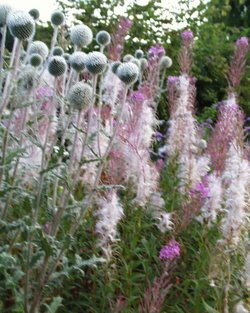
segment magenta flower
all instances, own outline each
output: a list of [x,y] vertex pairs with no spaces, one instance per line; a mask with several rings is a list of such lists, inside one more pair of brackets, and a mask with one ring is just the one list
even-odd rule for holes
[[167,245],[166,245],[161,249],[159,258],[162,260],[169,259],[167,260],[172,260],[180,256],[180,246],[178,242],[174,239],[171,239]]
[[139,91],[135,91],[137,92],[130,93],[132,94],[130,95],[132,100],[136,101],[141,102],[145,100],[145,97],[143,93]]
[[190,30],[186,30],[182,32],[181,35],[182,40],[186,41],[190,41],[189,42],[193,40],[193,32]]
[[149,58],[155,58],[159,59],[163,56],[165,55],[165,51],[164,47],[159,44],[155,44],[157,45],[152,46],[148,51]]
[[236,42],[236,46],[246,48],[248,48],[249,42],[248,43],[248,38],[246,37],[243,37],[239,38]]
[[168,76],[168,84],[174,84],[178,82],[179,82],[179,77],[175,76]]

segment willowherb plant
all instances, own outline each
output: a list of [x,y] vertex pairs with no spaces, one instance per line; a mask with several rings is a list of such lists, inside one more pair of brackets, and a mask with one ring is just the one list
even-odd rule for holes
[[[174,270],[185,251],[181,253],[182,242],[179,238],[179,233],[197,218],[202,223],[202,227],[213,225],[221,235],[224,245],[237,245],[247,231],[249,179],[249,160],[245,157],[242,113],[237,104],[235,90],[242,75],[248,45],[245,37],[238,40],[229,75],[230,83],[226,105],[221,107],[218,121],[207,148],[207,141],[203,139],[194,115],[196,78],[191,77],[193,35],[191,31],[186,31],[181,34],[182,44],[179,60],[182,75],[165,77],[166,71],[172,64],[171,58],[165,55],[165,50],[161,44],[152,45],[147,54],[140,49],[122,57],[123,44],[133,22],[125,18],[120,18],[116,32],[111,35],[105,31],[98,32],[95,37],[101,51],[82,52],[93,40],[92,30],[84,24],[74,26],[69,30],[70,43],[62,48],[58,46],[59,29],[65,22],[64,14],[60,11],[54,12],[51,17],[53,33],[50,49],[41,41],[33,41],[36,20],[40,17],[35,9],[27,13],[11,10],[8,6],[0,5],[0,25],[4,27],[6,21],[15,40],[4,85],[1,80],[2,99],[0,105],[1,127],[0,138],[1,150],[0,167],[1,251],[6,259],[13,261],[19,273],[17,281],[11,285],[11,297],[21,299],[24,313],[57,310],[63,299],[56,297],[60,291],[59,285],[75,271],[83,273],[83,268],[88,265],[93,266],[100,262],[108,263],[101,269],[111,282],[120,260],[119,235],[126,237],[123,227],[127,220],[126,212],[131,211],[136,214],[140,210],[151,218],[153,226],[159,234],[172,238],[160,250],[156,267],[161,264],[159,277],[150,283],[141,301],[139,312],[161,312],[166,296],[174,282]],[[157,115],[157,107],[167,84],[170,115],[166,147],[167,158],[165,166],[158,167],[151,157],[157,154],[153,148],[156,131],[160,124]],[[161,183],[161,169],[175,167],[174,179],[178,180],[170,192],[181,199],[177,201],[166,198],[166,191]],[[85,226],[96,242],[89,251],[79,251],[78,235],[85,234]],[[0,267],[5,269],[2,280],[9,280],[8,264]],[[29,41],[26,53],[21,45],[24,39]],[[245,286],[249,289],[249,279],[247,273],[244,278]],[[118,311],[126,306],[118,303],[113,309]],[[246,274],[249,267],[248,254],[245,263]],[[221,145],[221,150],[216,151],[214,143]],[[109,60],[105,54],[104,47],[108,48]],[[84,260],[83,255],[89,255],[90,260]],[[131,199],[126,203],[127,195]]]

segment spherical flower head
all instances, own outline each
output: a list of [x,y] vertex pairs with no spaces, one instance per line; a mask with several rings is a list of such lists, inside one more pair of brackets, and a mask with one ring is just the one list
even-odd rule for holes
[[180,246],[178,242],[173,239],[171,240],[170,240],[168,244],[163,247],[160,252],[160,256],[159,256],[161,260],[173,260],[180,256]]
[[141,71],[145,71],[148,67],[148,62],[146,58],[141,58],[140,61],[140,67]]
[[118,68],[121,64],[121,62],[120,61],[116,61],[112,63],[111,66],[111,70],[115,75],[116,73]]
[[49,51],[48,47],[47,46],[44,42],[40,41],[36,41],[32,42],[29,48],[28,53],[29,54],[33,54],[35,53],[40,54],[43,59],[46,59],[48,55]]
[[50,60],[48,66],[48,70],[51,75],[56,77],[60,76],[64,74],[67,68],[67,65],[65,59],[61,56],[53,56]]
[[135,51],[135,56],[138,60],[139,59],[143,58],[144,54],[144,52],[140,49],[139,49]]
[[160,68],[162,69],[166,69],[171,67],[172,65],[172,60],[171,58],[167,56],[163,56],[160,61]]
[[35,66],[33,67],[37,67],[41,65],[43,61],[43,59],[40,54],[36,53],[32,54],[31,54],[29,58],[29,61],[30,65]]
[[31,9],[29,12],[29,13],[33,18],[36,22],[38,20],[40,16],[40,13],[37,9],[33,8],[35,9]]
[[0,7],[0,27],[6,24],[8,14],[11,12],[12,8],[10,5],[5,4],[1,4]]
[[92,42],[93,38],[93,34],[91,29],[87,26],[83,24],[79,25],[77,25],[71,28],[70,35],[71,40],[73,44],[79,47],[85,47],[89,45]]
[[248,48],[249,44],[248,38],[246,37],[243,37],[239,38],[236,42],[236,46],[242,48]]
[[13,37],[15,37],[19,39],[20,40],[26,40],[30,38],[34,33],[35,28],[35,24],[33,19],[28,13],[20,11],[12,11],[8,14],[7,19],[7,25]]
[[130,62],[134,57],[130,54],[128,54],[123,57],[123,62]]
[[131,85],[135,83],[137,80],[139,75],[139,71],[138,66],[131,62],[126,62],[128,63],[122,63],[118,68],[116,73],[120,80],[127,85]]
[[64,15],[61,11],[57,10],[58,11],[54,11],[51,16],[51,23],[55,26],[57,27],[63,24],[65,20],[65,16]]
[[165,55],[165,51],[164,47],[158,44],[157,44],[153,46],[148,50],[148,54],[149,58],[153,59],[157,59],[159,60]]
[[76,51],[78,52],[74,52],[69,58],[69,63],[73,69],[77,72],[81,72],[85,67],[85,63],[86,55],[84,52]]
[[55,47],[54,48],[52,52],[52,55],[55,56],[62,56],[64,53],[64,51],[61,47],[57,46]]
[[63,56],[67,64],[70,64],[70,54],[68,53],[64,53]]
[[139,70],[140,70],[141,65],[140,60],[139,60],[135,58],[134,58],[129,62],[131,62],[138,66]]
[[105,55],[103,53],[99,52],[92,52],[88,54],[85,59],[85,65],[87,69],[91,74],[96,75],[100,74],[101,73],[105,70],[107,63],[107,59]]
[[72,86],[72,87],[69,92],[68,97],[68,99],[73,108],[77,110],[89,109],[87,108],[91,105],[92,97],[92,89],[88,84],[81,82],[79,82]]
[[106,31],[99,31],[96,36],[96,39],[97,43],[101,46],[105,46],[109,45],[111,41],[111,37],[109,33]]
[[38,81],[37,80],[37,75],[35,70],[33,66],[28,65],[21,71],[19,76],[18,79],[17,85],[19,90],[22,91],[30,91],[37,86]]

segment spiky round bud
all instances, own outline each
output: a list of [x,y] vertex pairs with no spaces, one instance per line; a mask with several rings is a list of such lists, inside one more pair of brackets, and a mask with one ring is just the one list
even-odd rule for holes
[[71,66],[75,71],[80,72],[85,68],[85,64],[86,54],[83,52],[77,51],[72,54],[69,59],[69,62]]
[[85,61],[85,65],[87,69],[91,74],[96,75],[101,73],[105,70],[107,62],[107,58],[106,57],[103,53],[97,52],[92,52],[87,55],[86,56]]
[[139,49],[135,51],[135,56],[138,60],[139,59],[143,58],[144,54],[144,52],[140,49]]
[[128,54],[124,56],[123,59],[124,62],[130,62],[134,57],[130,54]]
[[57,46],[55,47],[54,48],[52,52],[52,55],[55,56],[62,56],[64,53],[64,51],[61,47]]
[[115,75],[116,73],[118,68],[122,63],[120,61],[116,61],[112,63],[111,66],[111,70]]
[[48,66],[48,70],[51,75],[56,77],[60,76],[64,74],[67,68],[67,65],[65,59],[61,56],[53,56],[50,60]]
[[72,86],[72,87],[70,90],[68,95],[68,99],[70,103],[73,107],[74,109],[79,110],[87,109],[91,104],[92,98],[92,89],[88,84],[81,82],[79,82]]
[[99,45],[101,46],[105,46],[109,45],[111,41],[111,37],[109,33],[108,32],[103,30],[104,31],[99,31],[96,36],[96,40]]
[[28,54],[32,54],[36,53],[40,55],[41,55],[42,58],[45,59],[47,58],[49,51],[48,47],[47,46],[44,42],[40,41],[35,41],[33,42],[32,42],[29,48],[28,53]]
[[6,24],[8,14],[11,12],[12,8],[12,7],[6,4],[1,4],[0,7],[0,25],[1,27]]
[[39,19],[40,15],[40,13],[37,9],[33,8],[35,9],[31,9],[29,12],[29,13],[33,18],[35,21]]
[[29,61],[30,65],[35,66],[33,67],[37,67],[41,65],[43,61],[43,59],[40,54],[34,53],[35,54],[31,54],[29,58]]
[[65,20],[65,16],[64,15],[61,11],[57,10],[53,12],[51,16],[51,23],[55,26],[59,26],[63,24]]
[[87,26],[83,24],[79,25],[77,25],[71,28],[70,35],[71,40],[73,44],[79,47],[85,47],[89,45],[92,42],[93,38],[93,34],[91,29]]
[[137,81],[139,75],[139,71],[138,66],[131,62],[126,62],[128,63],[122,63],[118,68],[116,73],[120,80],[126,84],[127,85],[131,85]]
[[148,62],[146,58],[141,58],[140,61],[140,65],[141,71],[145,71],[145,70],[148,66]]
[[20,40],[25,40],[29,38],[33,35],[35,28],[35,24],[33,19],[28,13],[20,11],[12,11],[8,14],[7,19],[7,24],[12,35]]
[[172,66],[172,60],[171,58],[167,56],[163,56],[160,61],[160,68],[162,69],[166,69]]
[[64,53],[63,56],[67,64],[71,64],[69,62],[70,58],[70,54],[68,53]]
[[139,60],[135,58],[134,58],[129,62],[131,62],[138,66],[139,70],[141,66],[140,60]]
[[22,70],[19,75],[17,85],[19,90],[22,91],[29,91],[36,87],[38,83],[36,70],[31,66],[29,65],[22,69]]

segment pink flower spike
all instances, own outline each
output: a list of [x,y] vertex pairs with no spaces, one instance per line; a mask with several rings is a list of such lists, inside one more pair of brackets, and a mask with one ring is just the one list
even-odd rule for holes
[[175,239],[171,239],[167,245],[166,245],[161,249],[159,258],[162,260],[169,259],[167,260],[172,260],[180,256],[180,245]]

